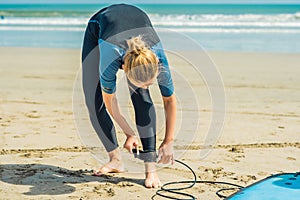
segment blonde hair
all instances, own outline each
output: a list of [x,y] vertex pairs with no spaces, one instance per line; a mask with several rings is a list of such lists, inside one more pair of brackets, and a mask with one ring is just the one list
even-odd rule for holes
[[143,40],[141,36],[137,36],[127,40],[128,49],[124,57],[124,70],[129,80],[132,80],[136,82],[140,82],[144,83],[152,79],[157,75],[158,71],[158,60],[154,52],[151,51]]

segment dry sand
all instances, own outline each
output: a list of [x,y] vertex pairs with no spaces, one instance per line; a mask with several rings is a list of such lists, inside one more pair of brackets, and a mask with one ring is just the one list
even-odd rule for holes
[[[100,165],[86,149],[79,139],[75,123],[73,119],[72,100],[73,85],[80,61],[80,51],[76,49],[7,48],[0,47],[0,157],[0,199],[150,199],[156,190],[143,188],[143,173],[133,173],[130,162],[137,164],[142,168],[142,163],[132,159],[126,163],[127,172],[101,177],[90,176],[90,170]],[[203,138],[209,126],[211,111],[209,96],[201,80],[191,85],[204,93],[198,92],[201,104],[200,115],[202,119],[193,144],[188,146],[182,138],[185,134],[191,133],[190,124],[181,125],[175,145],[175,152],[180,155],[179,159],[190,165],[195,171],[199,179],[210,180],[227,181],[245,186],[272,174],[284,172],[295,172],[300,170],[300,81],[299,54],[287,54],[210,52],[209,55],[219,68],[225,85],[226,99],[226,115],[223,131],[215,147],[205,159],[200,159],[198,155],[203,143]],[[160,168],[159,173],[161,180],[165,182],[192,178],[191,174],[182,166],[177,164],[164,168]],[[214,192],[223,186],[205,185],[198,185],[186,191],[201,199],[218,199]],[[184,95],[178,94],[180,98],[181,112],[189,112],[190,98],[185,99]],[[176,58],[170,58],[172,64],[176,66]],[[119,142],[123,143],[123,137],[120,132]],[[157,141],[161,140],[162,134],[160,132]],[[126,156],[131,157],[128,153],[122,152]]]

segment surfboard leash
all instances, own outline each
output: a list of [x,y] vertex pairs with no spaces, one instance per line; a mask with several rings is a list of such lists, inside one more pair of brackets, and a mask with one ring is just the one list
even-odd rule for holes
[[[220,198],[227,198],[227,196],[221,194],[221,192],[231,190],[241,189],[245,187],[239,185],[227,182],[219,181],[215,181],[197,180],[197,177],[193,169],[189,166],[183,162],[175,159],[174,161],[184,166],[191,172],[193,176],[193,180],[181,181],[174,181],[163,184],[163,186],[159,189],[156,192],[152,197],[151,199],[154,200],[155,196],[158,196],[170,199],[183,200],[194,200],[197,198],[196,197],[188,193],[183,192],[179,192],[179,191],[194,187],[196,183],[209,184],[216,184],[234,186],[230,188],[225,188],[219,189],[216,193],[216,195]],[[187,184],[185,183],[190,183],[190,185],[183,187],[175,187],[167,188],[167,186],[179,184]],[[176,198],[172,196],[170,196],[170,193],[180,195],[186,197],[188,198]]]

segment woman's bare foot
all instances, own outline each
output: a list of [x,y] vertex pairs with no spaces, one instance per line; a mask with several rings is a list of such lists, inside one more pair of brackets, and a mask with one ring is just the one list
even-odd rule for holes
[[96,176],[100,176],[109,173],[119,173],[124,172],[124,166],[122,160],[121,153],[119,149],[116,149],[108,153],[110,160],[109,162],[104,165],[99,169],[95,171],[94,171],[93,175]]
[[145,182],[145,187],[150,188],[158,188],[162,186],[162,184],[159,179],[156,169],[155,163],[154,162],[152,163],[145,163],[145,177],[146,175]]

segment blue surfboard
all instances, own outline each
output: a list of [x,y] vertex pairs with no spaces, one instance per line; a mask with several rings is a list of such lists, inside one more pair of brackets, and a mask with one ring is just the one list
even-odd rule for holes
[[227,200],[285,200],[283,199],[292,200],[300,200],[300,172],[296,173],[286,173],[273,175],[266,178],[251,185],[241,189],[241,190],[228,197]]

